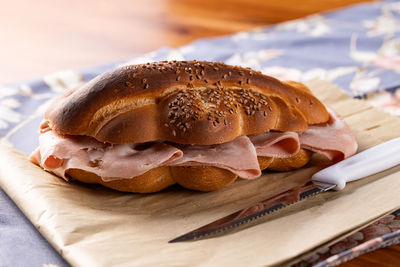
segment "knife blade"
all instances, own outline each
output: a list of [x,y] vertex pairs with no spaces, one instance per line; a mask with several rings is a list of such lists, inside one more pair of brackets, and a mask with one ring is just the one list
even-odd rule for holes
[[298,186],[280,194],[257,203],[233,213],[215,221],[194,230],[170,240],[169,243],[179,242],[199,239],[221,233],[247,223],[276,211],[294,203],[315,195],[332,189],[337,190],[341,190],[345,188],[346,183],[360,179],[377,173],[393,167],[400,164],[400,138],[396,138],[363,151],[355,155],[328,167],[316,173],[311,177],[311,181],[303,185]]

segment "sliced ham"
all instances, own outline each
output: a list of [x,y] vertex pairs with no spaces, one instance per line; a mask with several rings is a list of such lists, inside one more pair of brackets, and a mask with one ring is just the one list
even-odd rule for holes
[[269,132],[256,135],[251,135],[249,137],[255,148],[258,156],[270,157],[281,158],[285,158],[290,157],[298,153],[300,149],[300,142],[297,133],[293,132]]
[[304,132],[299,134],[299,136],[301,147],[324,155],[332,161],[337,162],[342,160],[356,153],[358,146],[356,141],[349,127],[334,111],[327,107],[330,117],[328,123],[317,125],[312,125]]
[[88,137],[84,136],[64,138],[51,131],[46,131],[39,136],[40,149],[33,152],[30,160],[40,165],[46,170],[50,171],[67,180],[66,173],[69,169],[79,169],[94,173],[106,181],[124,178],[132,178],[140,175],[151,169],[162,166],[213,166],[229,170],[241,177],[248,179],[255,178],[261,175],[255,149],[247,136],[241,136],[230,142],[218,145],[208,146],[184,146],[176,147],[162,142],[141,144],[106,145]]
[[88,171],[99,175],[104,181],[108,181],[123,178],[131,178],[142,174],[154,168],[164,165],[177,158],[182,157],[182,151],[172,146],[160,142],[147,144],[147,148],[140,144],[107,145],[88,137],[81,136],[77,138],[68,137],[64,138],[56,134],[51,130],[41,134],[39,139],[40,145],[40,150],[33,152],[30,159],[34,162],[39,162],[44,169],[52,172],[66,179],[66,171],[73,168]]
[[166,165],[173,166],[213,166],[226,169],[239,176],[246,179],[251,179],[259,177],[261,173],[258,162],[255,148],[250,140],[247,136],[241,136],[229,142],[217,145],[205,146],[189,145],[180,147],[183,153],[183,156]]
[[294,132],[271,132],[249,136],[241,136],[229,142],[221,144],[208,146],[186,145],[172,145],[167,143],[159,142],[140,144],[131,144],[113,145],[101,143],[90,137],[78,136],[61,137],[48,128],[43,129],[39,139],[40,147],[33,152],[30,158],[35,163],[40,165],[45,169],[67,180],[66,173],[69,169],[79,169],[94,173],[101,177],[105,181],[109,181],[124,178],[129,179],[140,175],[154,168],[162,166],[212,166],[228,170],[245,179],[252,179],[261,175],[257,156],[285,158],[295,155],[301,147],[324,155],[334,162],[339,161],[354,154],[357,149],[357,144],[348,126],[329,108],[330,120],[325,124],[309,126],[307,130],[299,134]]
[[172,146],[161,142],[151,143],[146,147],[142,147],[142,144],[134,144],[122,145],[108,146],[104,155],[100,160],[103,160],[102,169],[113,170],[106,175],[101,173],[100,174],[104,181],[115,180],[111,177],[117,177],[129,178],[138,176],[154,168],[163,166],[176,159],[182,157],[182,151]]

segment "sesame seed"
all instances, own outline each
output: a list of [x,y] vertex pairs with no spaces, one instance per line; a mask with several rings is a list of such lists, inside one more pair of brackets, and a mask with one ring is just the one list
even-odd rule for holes
[[248,84],[250,83],[250,79],[248,77],[246,80],[247,85]]
[[193,80],[193,76],[192,75],[188,78],[192,81]]
[[297,96],[296,99],[295,99],[298,104],[300,101],[300,100]]
[[228,75],[226,74],[225,74],[221,77],[224,79],[226,79]]
[[231,70],[230,72],[229,70],[228,75],[231,76],[232,74]]
[[245,76],[244,75],[243,71],[239,71],[239,75],[241,76]]
[[143,85],[144,84],[145,84],[147,80],[144,78],[142,80]]
[[242,85],[242,81],[238,81],[238,84],[241,85]]
[[149,88],[149,84],[145,84],[144,86],[144,90],[145,89]]
[[175,136],[176,136],[176,131],[174,130],[172,130],[172,135]]
[[206,79],[203,80],[205,81],[203,82],[208,83],[208,80]]
[[170,126],[166,123],[163,125],[168,128]]
[[268,106],[268,108],[271,112],[272,110],[271,106]]
[[266,111],[264,111],[263,114],[265,117],[267,115]]
[[201,70],[200,74],[203,75],[205,74],[204,71],[205,70]]
[[227,125],[227,122],[225,118],[224,120],[224,124]]
[[311,99],[310,101],[310,105],[313,105],[313,101]]
[[254,115],[255,113],[254,109],[251,113],[251,115]]
[[176,81],[179,81],[180,80],[180,76],[177,76],[176,79]]
[[217,122],[213,121],[213,126],[216,127],[216,123]]

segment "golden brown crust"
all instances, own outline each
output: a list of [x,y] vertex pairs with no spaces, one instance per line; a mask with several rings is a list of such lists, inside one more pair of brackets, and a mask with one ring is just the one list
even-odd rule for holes
[[258,162],[261,170],[263,170],[267,169],[274,159],[275,158],[269,157],[258,156],[257,159],[258,157]]
[[169,167],[164,166],[162,167],[155,168],[139,176],[135,177],[131,179],[123,179],[106,182],[101,179],[101,177],[93,173],[82,170],[76,169],[70,169],[66,172],[68,176],[82,182],[87,183],[95,183],[120,191],[126,192],[147,193],[151,193],[163,190],[164,189],[175,183],[175,182],[171,175]]
[[269,170],[280,171],[289,171],[295,169],[300,168],[307,164],[310,160],[312,155],[312,152],[308,150],[302,149],[297,153],[297,154],[291,157],[287,158],[274,158],[268,167]]
[[61,134],[92,136],[100,141],[112,143],[137,143],[158,140],[164,140],[184,144],[210,145],[228,142],[241,135],[257,134],[271,130],[288,131],[303,131],[311,124],[327,122],[329,115],[324,106],[304,85],[294,82],[283,82],[249,69],[212,62],[188,61],[190,62],[163,62],[123,67],[100,75],[80,88],[73,91],[55,101],[45,114],[45,118],[52,129]]
[[184,166],[180,167],[171,167],[171,171],[172,175],[178,184],[186,188],[199,191],[205,191],[205,192],[218,190],[232,183],[237,179],[238,176],[227,170],[215,167],[205,166]]
[[[207,166],[177,166],[171,167],[163,166],[151,170],[139,176],[129,179],[122,179],[109,182],[105,182],[96,174],[77,169],[69,169],[66,174],[72,178],[85,183],[94,183],[101,184],[106,187],[125,192],[146,193],[151,193],[163,190],[173,184],[177,183],[186,188],[205,192],[218,190],[233,183],[238,176],[227,170],[215,167]],[[292,157],[284,159],[280,159],[265,157],[257,157],[262,170],[266,169],[273,170],[286,171],[301,167],[308,163],[311,158],[312,152],[302,149],[299,153]]]

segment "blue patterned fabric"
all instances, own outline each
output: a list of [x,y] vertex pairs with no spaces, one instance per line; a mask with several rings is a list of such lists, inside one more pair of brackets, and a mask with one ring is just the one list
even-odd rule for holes
[[[391,112],[399,114],[400,89],[400,3],[395,1],[385,1],[377,3],[360,4],[349,8],[317,15],[272,26],[212,39],[202,39],[177,49],[165,48],[125,61],[112,63],[79,71],[63,71],[37,79],[8,85],[0,89],[0,134],[2,141],[12,143],[14,147],[28,154],[38,145],[38,135],[36,130],[42,117],[43,112],[53,97],[77,86],[103,72],[121,65],[163,60],[198,60],[221,61],[230,64],[250,67],[284,80],[295,80],[303,82],[316,78],[331,81],[343,88],[352,96],[366,96],[383,89]],[[37,266],[48,264],[67,265],[40,235],[2,191],[0,191],[0,266]]]

